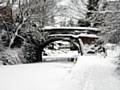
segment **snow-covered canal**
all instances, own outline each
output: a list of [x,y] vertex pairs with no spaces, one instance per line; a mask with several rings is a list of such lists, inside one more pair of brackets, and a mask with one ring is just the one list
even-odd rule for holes
[[0,67],[0,90],[58,90],[56,89],[60,87],[58,86],[62,84],[61,83],[70,72],[71,68],[75,65],[71,62],[66,62],[67,61],[63,62],[50,62],[34,64],[24,65],[7,66]]
[[120,90],[120,81],[117,74],[115,72],[116,66],[110,62],[109,58],[104,58],[97,56],[82,56],[84,57],[79,57],[77,64],[75,66],[73,63],[61,62],[52,62],[40,63],[36,64],[22,65],[10,66],[0,67],[0,90]]

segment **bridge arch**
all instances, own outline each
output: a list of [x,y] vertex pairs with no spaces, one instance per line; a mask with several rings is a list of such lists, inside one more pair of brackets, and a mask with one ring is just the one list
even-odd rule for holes
[[56,38],[51,38],[49,39],[45,42],[43,47],[41,48],[43,49],[48,45],[53,42],[57,41],[61,41],[59,40],[63,41],[67,41],[71,43],[77,47],[79,53],[80,49],[80,47],[78,43],[73,41],[70,39],[68,38],[58,37]]
[[[45,47],[46,47],[51,43],[57,41],[66,41],[71,43],[76,46],[79,54],[83,55],[82,51],[81,50],[81,46],[79,42],[76,42],[80,40],[77,39],[76,41],[76,38],[72,37],[73,38],[69,37],[65,38],[67,37],[49,37],[44,43],[44,45],[43,43],[41,50],[42,48],[42,52],[43,52]],[[41,57],[42,57],[42,56],[41,55]]]

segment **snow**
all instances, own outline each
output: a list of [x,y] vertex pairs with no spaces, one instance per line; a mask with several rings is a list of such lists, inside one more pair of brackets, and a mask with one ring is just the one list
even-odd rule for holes
[[46,50],[46,51],[48,55],[49,56],[43,56],[43,59],[54,59],[52,60],[56,59],[54,60],[59,59],[64,60],[64,59],[77,58],[78,54],[79,56],[78,51],[67,51],[67,52],[60,50]]
[[82,33],[78,36],[81,37],[85,37],[94,38],[98,38],[100,37],[94,34],[90,34]]
[[[98,57],[94,56],[86,56],[84,57],[80,57],[76,65],[73,69],[71,74],[66,78],[66,81],[64,85],[67,87],[65,87],[63,86],[64,89],[62,90],[120,90],[120,81],[118,77],[115,73],[116,66],[112,64],[110,60],[107,58],[105,58],[97,56]],[[69,82],[71,83],[68,83]]]
[[10,66],[2,66],[0,69],[0,90],[120,90],[120,80],[118,76],[115,72],[115,69],[118,67],[111,62],[111,57],[107,57],[105,58],[101,56],[79,56],[77,61],[76,64],[72,63],[68,63],[67,61],[63,62],[48,62],[33,64],[18,65]]
[[70,69],[73,65],[72,63],[59,63],[61,64],[55,63],[41,63],[39,64],[19,65],[13,66],[9,66],[1,67],[0,70],[0,90],[57,90],[57,89],[60,84],[64,79],[64,78],[69,71]]
[[53,34],[49,36],[63,36],[70,37],[71,36],[75,38],[82,37],[97,38],[98,38],[100,37],[94,34],[92,34],[82,33],[77,35],[69,34]]
[[65,30],[63,29],[68,30],[66,29],[71,30],[88,30],[97,31],[101,31],[97,28],[85,27],[56,27],[48,26],[42,29],[49,30],[54,30],[59,29],[57,30],[61,29]]
[[120,46],[118,45],[111,44],[107,44],[106,46],[108,55],[108,57],[115,58],[119,56],[120,54]]

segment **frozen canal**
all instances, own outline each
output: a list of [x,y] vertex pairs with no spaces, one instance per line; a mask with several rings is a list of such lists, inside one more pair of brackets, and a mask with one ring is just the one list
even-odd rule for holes
[[69,62],[62,62],[58,61],[60,62],[50,62],[34,64],[24,65],[7,66],[0,67],[0,90],[58,90],[57,87],[58,89],[60,84],[61,86],[61,84],[65,78],[70,72],[71,68],[75,65],[73,63]]
[[110,59],[108,58],[104,58],[97,56],[82,56],[84,57],[79,57],[78,62],[74,65],[75,64],[68,62],[49,62],[34,64],[24,65],[20,65],[10,66],[0,67],[0,90],[120,90],[120,81],[117,74],[115,73],[116,65],[112,64]]

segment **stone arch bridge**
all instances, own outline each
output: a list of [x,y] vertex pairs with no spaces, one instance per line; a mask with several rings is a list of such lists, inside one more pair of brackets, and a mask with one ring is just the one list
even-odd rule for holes
[[53,42],[61,40],[63,41],[67,41],[73,44],[77,47],[78,51],[78,53],[81,53],[79,54],[84,55],[84,50],[83,48],[84,44],[88,43],[88,44],[92,43],[97,39],[99,38],[98,33],[99,35],[100,31],[98,28],[84,27],[46,27],[42,29],[44,30],[42,31],[49,33],[48,39],[45,41],[42,47],[42,50],[48,45]]

